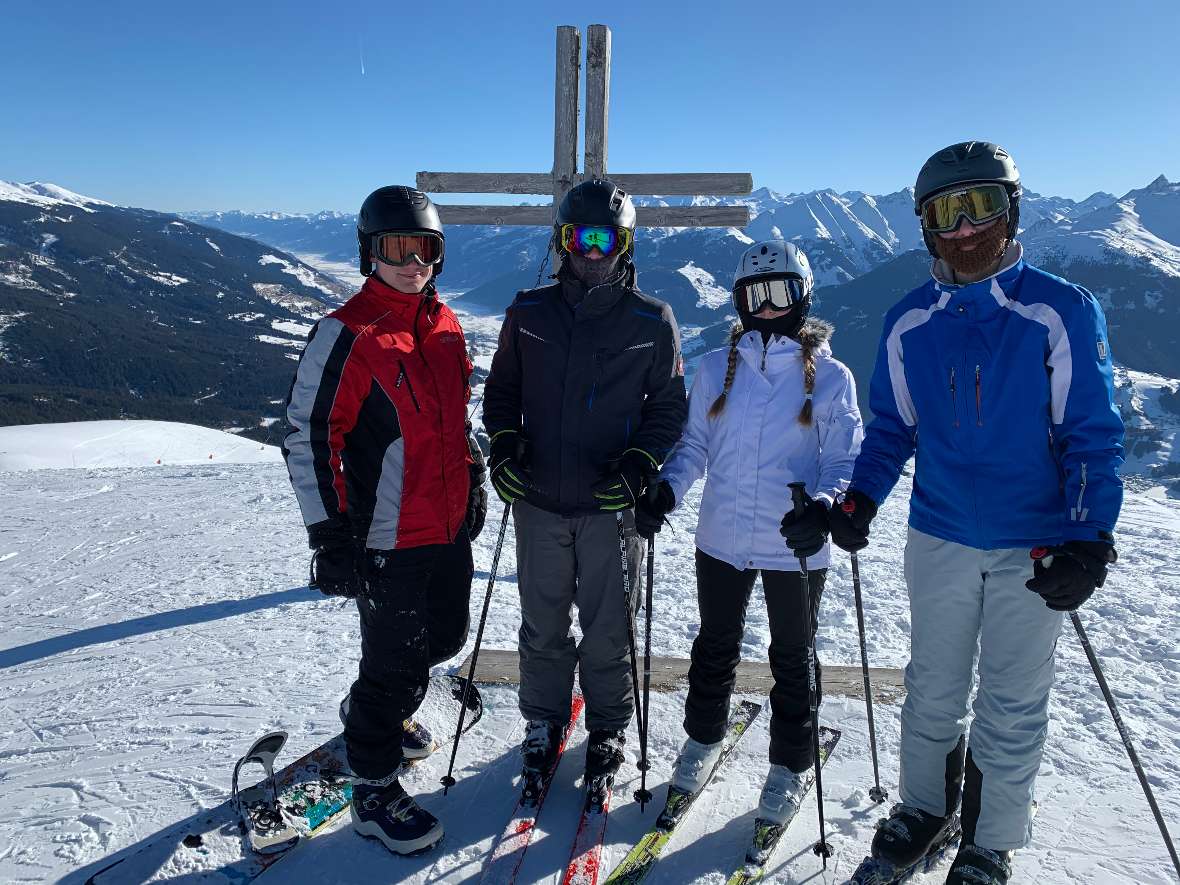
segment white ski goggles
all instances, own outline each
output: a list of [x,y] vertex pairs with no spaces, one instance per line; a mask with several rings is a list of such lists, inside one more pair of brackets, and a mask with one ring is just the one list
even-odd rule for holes
[[796,276],[748,281],[737,284],[734,289],[733,296],[735,306],[739,311],[754,314],[768,305],[777,310],[785,310],[805,300],[808,294],[802,279]]

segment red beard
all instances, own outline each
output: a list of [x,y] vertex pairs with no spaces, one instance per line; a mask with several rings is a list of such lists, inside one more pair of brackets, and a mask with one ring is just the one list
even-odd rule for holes
[[[933,234],[938,256],[948,264],[956,274],[977,275],[997,263],[1003,254],[1008,244],[1006,220],[1002,218],[988,228],[968,237],[953,239],[946,239]],[[962,246],[975,244],[974,248],[965,251]]]

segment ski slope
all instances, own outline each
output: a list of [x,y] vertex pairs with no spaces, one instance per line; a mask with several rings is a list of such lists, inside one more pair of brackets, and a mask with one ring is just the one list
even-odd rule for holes
[[[291,732],[287,761],[338,732],[336,705],[354,676],[359,638],[354,608],[306,589],[308,554],[301,520],[281,461],[231,465],[220,458],[133,466],[160,438],[141,425],[107,438],[105,454],[88,427],[55,430],[60,439],[85,439],[100,468],[50,469],[2,473],[5,507],[0,527],[0,882],[83,882],[116,854],[227,798],[232,762],[260,733],[279,727]],[[1033,845],[1017,855],[1014,882],[1115,884],[1173,882],[1164,849],[1080,648],[1068,632],[1059,643],[1059,669]],[[1180,569],[1180,505],[1148,490],[1130,491],[1119,533],[1120,563],[1082,614],[1173,829],[1180,829],[1180,603],[1174,581]],[[447,763],[443,754],[412,770],[406,783],[448,828],[442,850],[418,858],[398,859],[344,825],[313,840],[262,878],[269,883],[463,882],[477,880],[481,862],[511,810],[522,728],[512,688],[488,688],[485,718],[460,746],[456,786],[445,799],[438,783]],[[830,696],[820,717],[845,733],[824,775],[829,839],[836,851],[825,875],[808,849],[816,834],[815,804],[807,803],[771,864],[769,881],[841,882],[865,854],[879,810],[866,797],[872,782],[863,701]],[[766,764],[768,711],[764,711],[732,762],[688,820],[651,878],[652,883],[722,882],[743,853]],[[900,667],[907,659],[908,611],[900,574],[908,480],[904,479],[874,525],[874,544],[861,556],[872,663]],[[691,553],[696,493],[658,539],[654,643],[657,654],[687,657],[697,622]],[[586,735],[581,725],[544,809],[520,882],[559,882],[576,826]],[[837,556],[822,605],[819,655],[827,663],[859,664],[847,557]],[[659,803],[680,742],[683,692],[653,695],[650,779]],[[605,866],[611,868],[652,821],[658,809],[641,812],[631,798],[638,772],[627,765],[609,822]],[[512,648],[519,622],[511,528],[486,634],[487,647]],[[877,706],[883,783],[896,799],[898,707]],[[477,547],[471,619],[478,618],[500,510],[496,501]],[[219,882],[217,858],[193,851],[163,879],[175,883]],[[764,608],[755,595],[743,656],[765,660],[769,640]],[[941,883],[945,867],[914,882]]]
[[207,463],[253,463],[282,461],[279,448],[229,433],[195,425],[151,420],[97,421],[0,427],[0,472],[32,469],[128,467],[143,465],[169,465]]

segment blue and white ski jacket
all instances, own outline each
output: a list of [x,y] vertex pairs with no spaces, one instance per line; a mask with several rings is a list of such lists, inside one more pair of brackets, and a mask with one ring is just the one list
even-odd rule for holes
[[[797,420],[805,400],[801,343],[786,337],[773,338],[765,347],[760,332],[746,332],[737,343],[739,360],[724,410],[713,419],[707,413],[723,388],[728,364],[728,348],[712,351],[701,357],[689,397],[689,416],[681,437],[666,460],[659,476],[670,484],[678,506],[692,485],[707,472],[695,538],[699,550],[736,568],[799,571],[799,564],[779,532],[782,517],[792,506],[789,482],[805,481],[807,493],[830,502],[846,489],[864,432],[851,371],[832,356],[828,339],[832,330],[826,323],[809,319],[802,332],[814,349],[816,377],[812,398],[813,420],[807,427]],[[830,563],[829,545],[807,560],[810,568],[824,568]]]
[[1113,532],[1122,501],[1123,424],[1113,400],[1112,363],[1105,316],[1089,291],[1024,263],[1019,243],[1009,248],[998,274],[967,286],[948,283],[945,266],[936,261],[930,281],[907,295],[886,316],[869,395],[873,416],[850,484],[881,504],[893,488],[904,463],[917,452],[909,521],[912,528],[941,539],[984,550],[1054,544],[1067,540],[1097,540],[1100,532]]

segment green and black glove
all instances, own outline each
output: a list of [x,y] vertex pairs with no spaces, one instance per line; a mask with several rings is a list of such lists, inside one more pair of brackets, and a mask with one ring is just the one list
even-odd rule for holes
[[653,456],[638,448],[632,448],[625,451],[614,472],[607,475],[592,487],[595,499],[599,502],[599,509],[608,512],[616,512],[634,507],[644,492],[649,478],[656,475],[659,469],[659,464]]
[[516,430],[503,430],[491,437],[490,474],[494,490],[503,502],[510,506],[520,499],[526,499],[537,490],[531,474],[522,464],[524,441]]

